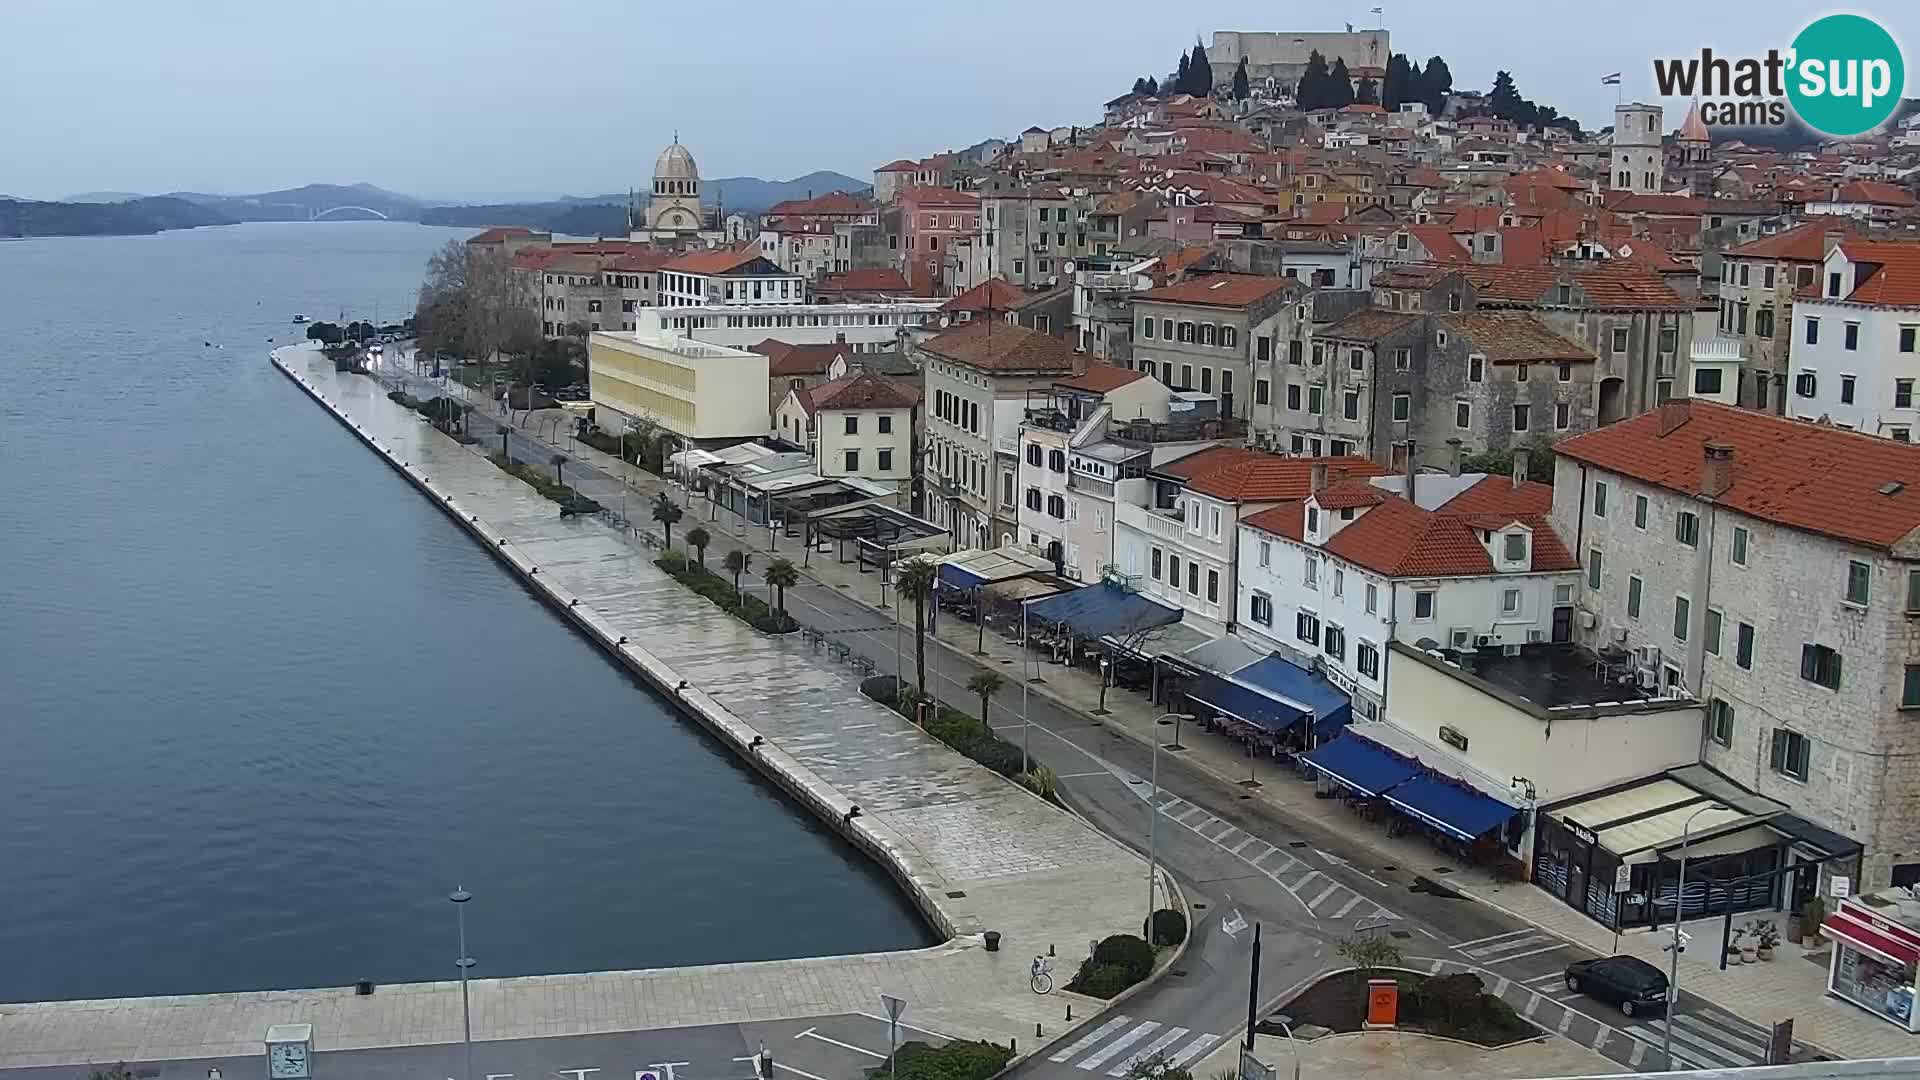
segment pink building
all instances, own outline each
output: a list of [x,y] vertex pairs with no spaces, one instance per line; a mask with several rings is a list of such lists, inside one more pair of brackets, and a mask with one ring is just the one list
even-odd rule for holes
[[917,186],[904,189],[897,198],[901,212],[902,272],[917,295],[940,295],[944,254],[955,240],[975,236],[979,218],[978,198],[971,194],[946,188]]

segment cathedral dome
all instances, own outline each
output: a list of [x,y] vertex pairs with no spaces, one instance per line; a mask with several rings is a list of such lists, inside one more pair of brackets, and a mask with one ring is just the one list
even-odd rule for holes
[[687,149],[676,141],[662,151],[657,159],[653,177],[658,180],[697,180],[699,176],[696,163]]

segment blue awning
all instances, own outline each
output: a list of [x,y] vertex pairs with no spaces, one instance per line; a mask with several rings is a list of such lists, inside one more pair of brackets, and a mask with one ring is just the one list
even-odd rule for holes
[[1188,696],[1211,706],[1222,713],[1269,732],[1280,732],[1296,725],[1309,714],[1294,704],[1204,672],[1192,672],[1186,675],[1187,682],[1185,691]]
[[1421,768],[1418,762],[1406,758],[1350,734],[1343,735],[1302,756],[1301,760],[1332,778],[1367,795],[1378,795],[1403,783],[1420,773]]
[[1183,614],[1182,609],[1166,607],[1119,585],[1100,582],[1059,594],[1027,602],[1026,611],[1030,618],[1068,625],[1079,637],[1096,638],[1109,636],[1123,638],[1150,628],[1178,622]]
[[942,585],[952,588],[971,590],[989,583],[987,579],[951,563],[941,563],[938,568],[938,580]]
[[1351,721],[1351,698],[1320,674],[1292,663],[1276,654],[1232,673],[1233,680],[1254,685],[1284,700],[1298,705],[1301,712],[1312,716],[1315,736],[1328,738]]
[[1518,810],[1464,784],[1428,773],[1422,773],[1387,791],[1384,797],[1395,806],[1462,840],[1472,841],[1504,825]]

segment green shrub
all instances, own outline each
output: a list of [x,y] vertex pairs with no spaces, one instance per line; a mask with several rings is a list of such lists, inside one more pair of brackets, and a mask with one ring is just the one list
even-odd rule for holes
[[1154,965],[1155,955],[1153,947],[1140,937],[1128,934],[1116,934],[1101,940],[1095,948],[1092,959],[1096,964],[1110,964],[1120,966],[1131,975],[1131,981],[1137,982],[1150,976]]
[[1173,909],[1160,909],[1153,912],[1149,925],[1149,940],[1156,946],[1177,946],[1184,941],[1188,932],[1187,918],[1183,912]]
[[[901,1080],[984,1080],[1002,1070],[1013,1056],[1013,1049],[988,1042],[961,1040],[934,1047],[920,1041],[909,1041],[899,1046],[894,1054],[893,1073]],[[882,1064],[871,1071],[870,1076],[876,1078],[889,1076],[889,1066]]]
[[1391,940],[1380,937],[1356,937],[1342,940],[1336,947],[1337,954],[1344,958],[1361,972],[1368,972],[1378,968],[1397,966],[1402,962],[1401,952]]
[[655,560],[655,564],[690,590],[702,596],[731,615],[766,633],[787,633],[797,629],[798,624],[791,618],[769,608],[763,600],[749,595],[743,598],[736,594],[731,581],[704,569],[678,552],[667,552]]
[[1072,981],[1068,983],[1066,990],[1102,999],[1110,999],[1140,981],[1132,977],[1128,970],[1120,965],[1099,963],[1090,960],[1083,963]]
[[1034,792],[1051,801],[1056,799],[1057,787],[1057,775],[1046,766],[1035,764],[1026,772],[1019,776],[1020,782]]

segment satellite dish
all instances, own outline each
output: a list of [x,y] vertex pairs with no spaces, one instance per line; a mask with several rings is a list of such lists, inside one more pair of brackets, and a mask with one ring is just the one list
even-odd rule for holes
[[1062,262],[1062,270],[1065,275],[1070,276],[1074,274],[1075,270],[1075,263],[1070,260]]
[[938,322],[939,326],[944,329],[949,325],[950,318],[947,314],[943,314],[939,317]]

